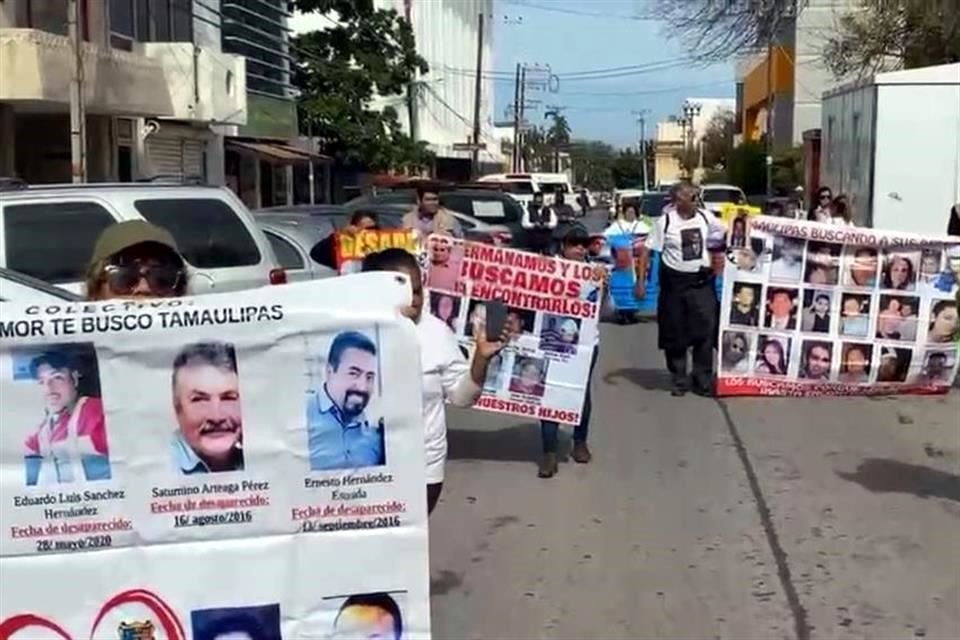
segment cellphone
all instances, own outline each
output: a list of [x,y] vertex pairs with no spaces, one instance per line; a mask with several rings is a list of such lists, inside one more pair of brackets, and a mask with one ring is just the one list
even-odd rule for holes
[[507,317],[507,307],[501,300],[493,300],[486,303],[486,325],[485,330],[487,342],[494,342],[499,341],[505,326]]

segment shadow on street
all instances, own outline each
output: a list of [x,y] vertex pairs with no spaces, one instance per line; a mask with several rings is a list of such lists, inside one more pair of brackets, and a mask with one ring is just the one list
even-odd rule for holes
[[880,458],[869,458],[860,463],[856,471],[851,473],[837,471],[836,474],[843,479],[859,484],[869,491],[877,493],[907,493],[923,498],[932,497],[945,498],[949,500],[960,502],[960,476],[927,467],[905,463],[896,460]]
[[670,376],[664,369],[621,368],[604,374],[603,379],[604,383],[615,385],[624,380],[647,390],[660,391],[669,391],[672,387]]
[[[448,429],[448,460],[483,460],[513,462],[537,462],[542,450],[539,423],[527,422],[505,428],[491,431]],[[560,461],[566,460],[565,452],[569,450],[570,435],[561,427],[560,438]]]

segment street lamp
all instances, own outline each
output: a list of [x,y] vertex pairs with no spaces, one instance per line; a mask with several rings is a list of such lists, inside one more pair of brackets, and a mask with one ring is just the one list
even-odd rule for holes
[[[684,148],[684,156],[685,164],[689,158],[687,146],[689,144],[691,151],[695,143],[695,126],[694,128],[695,119],[700,115],[702,108],[701,103],[692,102],[688,100],[684,102],[682,108],[684,116],[682,120],[690,129],[690,133],[689,137],[685,135]],[[688,166],[688,178],[693,176]]]

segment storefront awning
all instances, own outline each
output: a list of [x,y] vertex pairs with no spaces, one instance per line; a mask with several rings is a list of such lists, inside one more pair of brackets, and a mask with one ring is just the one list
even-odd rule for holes
[[229,140],[225,143],[227,148],[242,152],[253,153],[268,161],[279,164],[289,164],[314,161],[331,162],[332,158],[280,143],[268,142],[254,142]]

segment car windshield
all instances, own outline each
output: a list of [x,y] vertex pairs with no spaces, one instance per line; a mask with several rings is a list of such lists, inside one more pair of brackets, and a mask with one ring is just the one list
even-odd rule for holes
[[564,193],[568,193],[567,185],[565,183],[557,182],[549,183],[551,182],[540,182],[540,190],[545,194]]
[[519,194],[524,195],[529,194],[533,194],[534,192],[533,186],[531,182],[507,182],[503,184],[503,190],[508,193]]
[[707,203],[719,203],[730,202],[740,204],[744,201],[743,193],[738,189],[714,188],[702,190],[702,200]]
[[518,222],[522,215],[522,210],[517,202],[508,196],[494,193],[480,193],[446,192],[441,194],[441,205],[447,208],[492,224],[505,224]]

